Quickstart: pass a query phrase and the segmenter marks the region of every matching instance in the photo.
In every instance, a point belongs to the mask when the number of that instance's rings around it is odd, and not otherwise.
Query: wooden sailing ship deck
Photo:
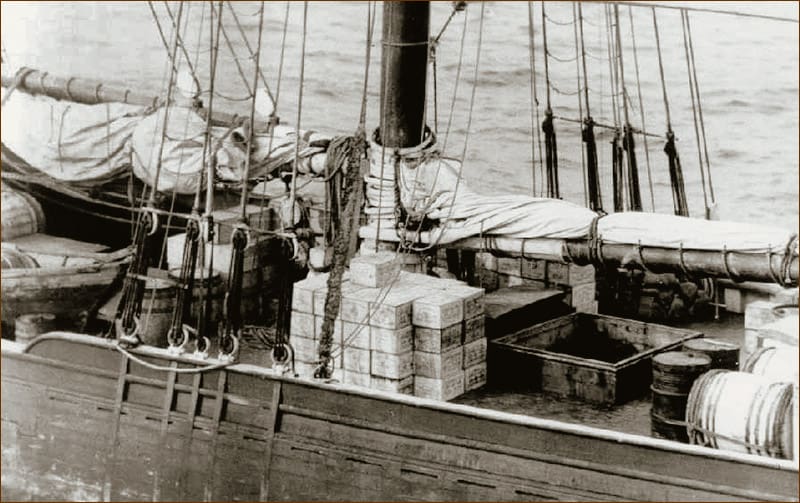
[[[251,163],[258,156],[271,159],[253,145],[257,125],[266,127],[271,146],[277,123],[276,97],[271,110],[256,116],[259,79],[267,81],[259,67],[264,4],[259,11],[259,38],[254,52],[242,34],[254,67],[252,81],[239,70],[247,88],[250,111],[248,121],[214,105],[216,61],[224,12],[209,5],[211,21],[217,23],[216,46],[212,27],[210,88],[203,98],[200,88],[178,97],[175,80],[181,80],[176,62],[189,59],[178,32],[183,3],[178,6],[177,19],[165,4],[175,30],[170,44],[161,34],[172,63],[165,98],[24,68],[13,79],[3,78],[8,91],[44,94],[77,108],[116,101],[154,107],[137,110],[147,128],[131,133],[140,139],[160,136],[159,155],[153,172],[134,162],[121,166],[149,186],[128,185],[129,193],[142,189],[142,198],[119,194],[104,203],[124,225],[116,239],[125,241],[134,227],[134,257],[125,279],[122,309],[110,309],[117,339],[106,338],[113,330],[91,333],[49,332],[26,344],[2,339],[2,484],[5,498],[78,500],[797,500],[797,463],[657,439],[649,435],[649,401],[645,397],[617,406],[598,406],[542,393],[491,384],[447,402],[340,383],[333,379],[300,378],[271,367],[266,348],[250,353],[249,341],[239,339],[243,315],[261,296],[290,289],[301,241],[326,257],[332,251],[331,286],[323,299],[322,335],[329,343],[337,307],[330,307],[356,240],[402,241],[399,248],[435,246],[441,237],[427,227],[410,244],[391,220],[381,228],[382,212],[407,209],[398,179],[383,179],[387,151],[398,175],[412,164],[415,170],[437,155],[432,135],[426,133],[426,76],[435,44],[428,35],[428,2],[388,2],[384,6],[382,122],[369,143],[366,136],[365,111],[354,136],[323,140],[324,148],[300,131],[301,99],[298,100],[296,129],[285,128],[283,152],[258,182],[270,177],[285,185],[284,200],[292,209],[266,230],[248,220],[248,183]],[[501,232],[487,241],[482,222],[470,236],[450,240],[455,248],[487,251],[487,243],[498,245],[494,251],[557,262],[567,270],[573,265],[618,267],[796,284],[796,237],[785,232],[761,233],[751,249],[751,242],[730,250],[730,232],[715,242],[685,247],[685,241],[703,232],[684,228],[659,241],[659,233],[607,240],[597,230],[615,218],[554,200],[559,196],[548,79],[547,122],[549,216],[558,221],[562,210],[576,219],[556,232],[507,237]],[[199,337],[181,331],[190,320],[186,303],[158,312],[165,325],[151,340],[170,348],[126,345],[137,339],[143,291],[150,274],[164,274],[163,253],[179,257],[180,285],[189,290],[198,269],[213,274],[214,251],[200,258],[188,239],[172,250],[162,242],[162,256],[149,264],[156,220],[176,216],[159,193],[165,142],[192,143],[196,187],[177,196],[177,174],[171,196],[188,201],[193,193],[192,216],[184,206],[179,230],[199,234],[207,222],[206,246],[220,254],[214,263],[229,270],[221,342],[241,342],[243,353],[237,363],[235,347],[218,358],[182,352],[207,336],[198,321]],[[294,219],[301,137],[309,157],[326,150],[321,170],[340,216],[324,223],[341,225],[327,250],[327,228]],[[214,240],[215,184],[206,182],[206,204],[201,204],[203,178],[241,185],[240,207],[230,214],[230,243]],[[95,206],[90,192],[63,189],[55,179],[27,188],[41,197],[73,198]],[[173,112],[205,135],[205,142],[184,142],[168,133]],[[557,297],[569,298],[564,306],[581,305],[579,291],[594,295],[594,283],[541,295],[558,312]],[[629,181],[637,179],[627,100],[622,100]],[[251,233],[271,234],[281,252],[254,254],[257,247],[245,248]],[[742,322],[734,316],[720,324],[690,328],[728,339],[742,334],[729,328]],[[25,188],[25,178],[37,169],[4,152],[4,162],[14,162],[21,171],[8,179]],[[618,6],[614,5],[620,84],[625,95]],[[156,142],[122,143],[120,152],[153,153]],[[630,181],[627,210],[642,210],[638,182]],[[223,167],[217,164],[219,149],[229,139],[235,153]],[[624,187],[615,185],[614,209],[623,217]],[[390,185],[396,198],[383,208],[383,190]],[[362,157],[371,157],[369,182],[363,177]],[[534,314],[544,320],[557,313],[541,308]],[[278,168],[291,166],[291,187]],[[280,331],[283,310],[277,310],[279,338],[290,335]],[[370,224],[358,229],[361,208]],[[264,274],[281,268],[282,274],[264,281]],[[616,143],[624,131],[615,117]],[[168,337],[183,334],[188,347]],[[226,171],[242,167],[241,180]],[[457,1],[450,19],[465,8]],[[693,222],[708,231],[714,223]],[[371,4],[367,18],[374,21],[376,13]],[[356,195],[343,188],[353,182]],[[372,29],[366,44],[368,63]],[[492,366],[504,363],[488,361],[491,380]]]
[[[401,499],[418,500],[699,499],[710,500],[795,499],[797,494],[797,463],[713,450],[648,437],[647,400],[635,401],[620,407],[603,408],[536,393],[518,393],[488,388],[466,394],[451,404],[342,385],[275,376],[269,369],[244,364],[192,374],[154,372],[118,353],[111,341],[75,334],[53,334],[37,341],[26,353],[23,346],[3,339],[3,481],[5,496],[78,499],[232,500],[237,499]],[[136,358],[177,369],[195,367],[198,363],[151,347],[135,351]],[[730,339],[738,316],[715,326]]]

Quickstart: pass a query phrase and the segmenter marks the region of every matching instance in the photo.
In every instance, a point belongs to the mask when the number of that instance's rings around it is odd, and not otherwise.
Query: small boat
[[[38,255],[38,267],[29,267],[3,268],[2,277],[2,315],[3,323],[13,327],[13,320],[20,316],[28,314],[47,313],[75,320],[96,310],[113,294],[115,281],[120,282],[130,258],[129,250],[122,250],[115,253],[96,253],[52,255]],[[25,247],[9,245],[3,242],[4,260],[9,253],[18,253]],[[59,242],[59,238],[37,235],[46,239],[49,248]],[[23,252],[28,257],[36,257],[35,253]],[[55,260],[48,265],[42,258]]]

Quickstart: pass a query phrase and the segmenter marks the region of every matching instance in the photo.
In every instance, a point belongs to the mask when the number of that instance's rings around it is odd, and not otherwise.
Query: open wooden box
[[[528,389],[544,391],[601,404],[619,404],[646,395],[652,380],[651,360],[654,354],[680,348],[684,341],[704,336],[699,332],[603,315],[583,313],[573,313],[519,331],[490,342],[489,377],[492,383],[516,384]]]

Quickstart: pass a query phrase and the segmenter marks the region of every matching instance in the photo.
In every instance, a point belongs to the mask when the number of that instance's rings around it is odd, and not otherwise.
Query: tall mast
[[[381,88],[381,142],[384,147],[401,148],[416,146],[422,142],[428,56],[430,5],[429,1],[404,1],[402,2],[385,2],[383,10],[383,34]]]

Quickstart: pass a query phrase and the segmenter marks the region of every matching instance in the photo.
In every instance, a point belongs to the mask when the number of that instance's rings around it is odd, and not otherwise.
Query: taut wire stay
[[[688,11],[684,11],[685,15],[686,28],[689,45],[689,50],[692,68],[693,78],[700,125],[700,129],[703,145],[703,150],[706,167],[709,192],[712,207],[716,204],[713,185],[711,177],[711,170],[708,151],[702,106],[702,100],[700,95],[699,82],[697,78],[697,70],[694,53],[692,32],[691,31],[690,17]]]
[[[633,53],[637,88],[637,92],[641,122],[641,130],[646,132],[645,121],[645,112],[642,95],[639,67],[637,46],[635,34],[634,21],[631,7],[629,5],[628,9]],[[642,134],[645,155],[649,189],[650,193],[651,211],[655,213],[655,207],[653,183],[652,176],[649,153],[649,148],[647,140],[647,135]]]
[[[710,207],[708,197],[702,153],[697,106],[697,98],[693,81],[694,73],[692,69],[686,21],[687,14],[683,11],[681,13],[683,37],[685,57],[687,69],[688,83],[692,105],[693,121],[697,148],[698,160],[700,172],[704,205],[705,218],[710,220]]]
[[[576,70],[576,82],[579,117],[583,118],[583,103],[581,93],[581,62],[579,59],[579,47],[577,14],[575,2],[572,2],[572,9],[573,23],[572,21],[574,40]],[[586,156],[583,149],[581,149],[581,171],[583,184],[584,200],[584,205],[589,207],[589,197],[587,183],[587,177]]]
[[[239,31],[244,44],[248,51],[251,58],[255,57],[254,52],[246,36],[243,28],[234,9],[229,0],[227,3],[232,14],[235,23]],[[276,101],[276,97],[272,93],[269,87],[268,81],[259,66],[258,72],[264,85],[269,98],[274,106]],[[257,91],[256,87],[253,88],[253,94]],[[259,13],[259,17],[263,16],[263,14]]]
[[[658,25],[657,21],[656,8],[652,9],[653,22],[662,91],[666,119],[667,137],[664,150],[668,157],[668,166],[673,196],[674,214],[681,216],[689,216],[688,206],[686,198],[684,182],[680,160],[675,143],[675,136],[672,129],[669,103],[664,72]]]
[[[298,173],[300,132],[301,124],[303,94],[305,70],[306,45],[307,37],[308,15],[308,2],[304,0],[302,37],[301,46],[300,69],[298,96],[298,107],[296,119],[296,132],[294,159],[292,170],[292,177],[289,204],[290,204],[290,225],[294,226],[297,216],[295,213],[297,184],[296,180]]]
[[[542,26],[543,44],[545,68],[545,75],[547,87],[547,106],[545,112],[545,118],[542,124],[542,129],[545,139],[545,151],[547,178],[547,196],[551,198],[559,198],[557,143],[551,102],[551,83],[549,71],[549,57],[547,33],[546,29],[547,19],[545,4],[544,0],[541,2],[542,16]]]
[[[535,136],[535,142],[531,140],[531,159],[532,195],[537,196],[536,185],[536,156],[535,151],[537,144],[539,155],[538,162],[541,174],[540,178],[544,183],[542,145],[541,136],[539,128],[540,121],[539,110],[539,101],[536,81],[535,62],[535,41],[533,11],[533,3],[528,0],[528,27],[529,49],[530,83],[531,111],[531,126],[532,136]],[[538,195],[542,196],[542,191],[540,187]]]
[[[614,19],[616,27],[616,33],[620,81],[622,88],[622,102],[625,120],[623,142],[623,148],[627,154],[628,178],[628,192],[629,196],[628,207],[629,210],[638,211],[642,210],[641,198],[639,186],[637,161],[636,160],[634,138],[630,123],[628,104],[629,94],[625,82],[624,62],[623,51],[621,40],[621,28],[619,20],[618,4],[614,4]]]
[[[273,111],[268,124],[269,137],[267,151],[271,154],[274,141],[274,127],[278,121],[277,111],[279,102],[283,71],[289,16],[291,3],[287,0],[284,15],[280,53],[277,74],[277,78],[274,102]],[[259,198],[259,222],[264,220],[267,184],[265,179],[262,185],[262,193]]]
[[[586,116],[581,118],[583,121],[581,133],[582,140],[586,145],[586,157],[587,161],[586,172],[586,182],[588,186],[588,207],[594,211],[602,212],[602,200],[601,189],[599,180],[597,150],[594,132],[594,121],[591,115],[588,82],[588,76],[586,64],[586,54],[584,32],[584,21],[581,2],[577,2],[578,16],[578,27],[580,31],[581,59],[583,72],[584,88],[584,96],[586,112]]]
[[[617,98],[619,96],[618,87],[618,71],[616,47],[612,40],[612,26],[609,5],[604,6],[609,72],[609,78],[611,90],[612,112],[613,121],[615,126],[614,136],[611,141],[612,155],[612,174],[613,204],[614,212],[619,212],[624,211],[624,171],[622,168],[623,155],[621,143],[621,133],[619,113]]]

